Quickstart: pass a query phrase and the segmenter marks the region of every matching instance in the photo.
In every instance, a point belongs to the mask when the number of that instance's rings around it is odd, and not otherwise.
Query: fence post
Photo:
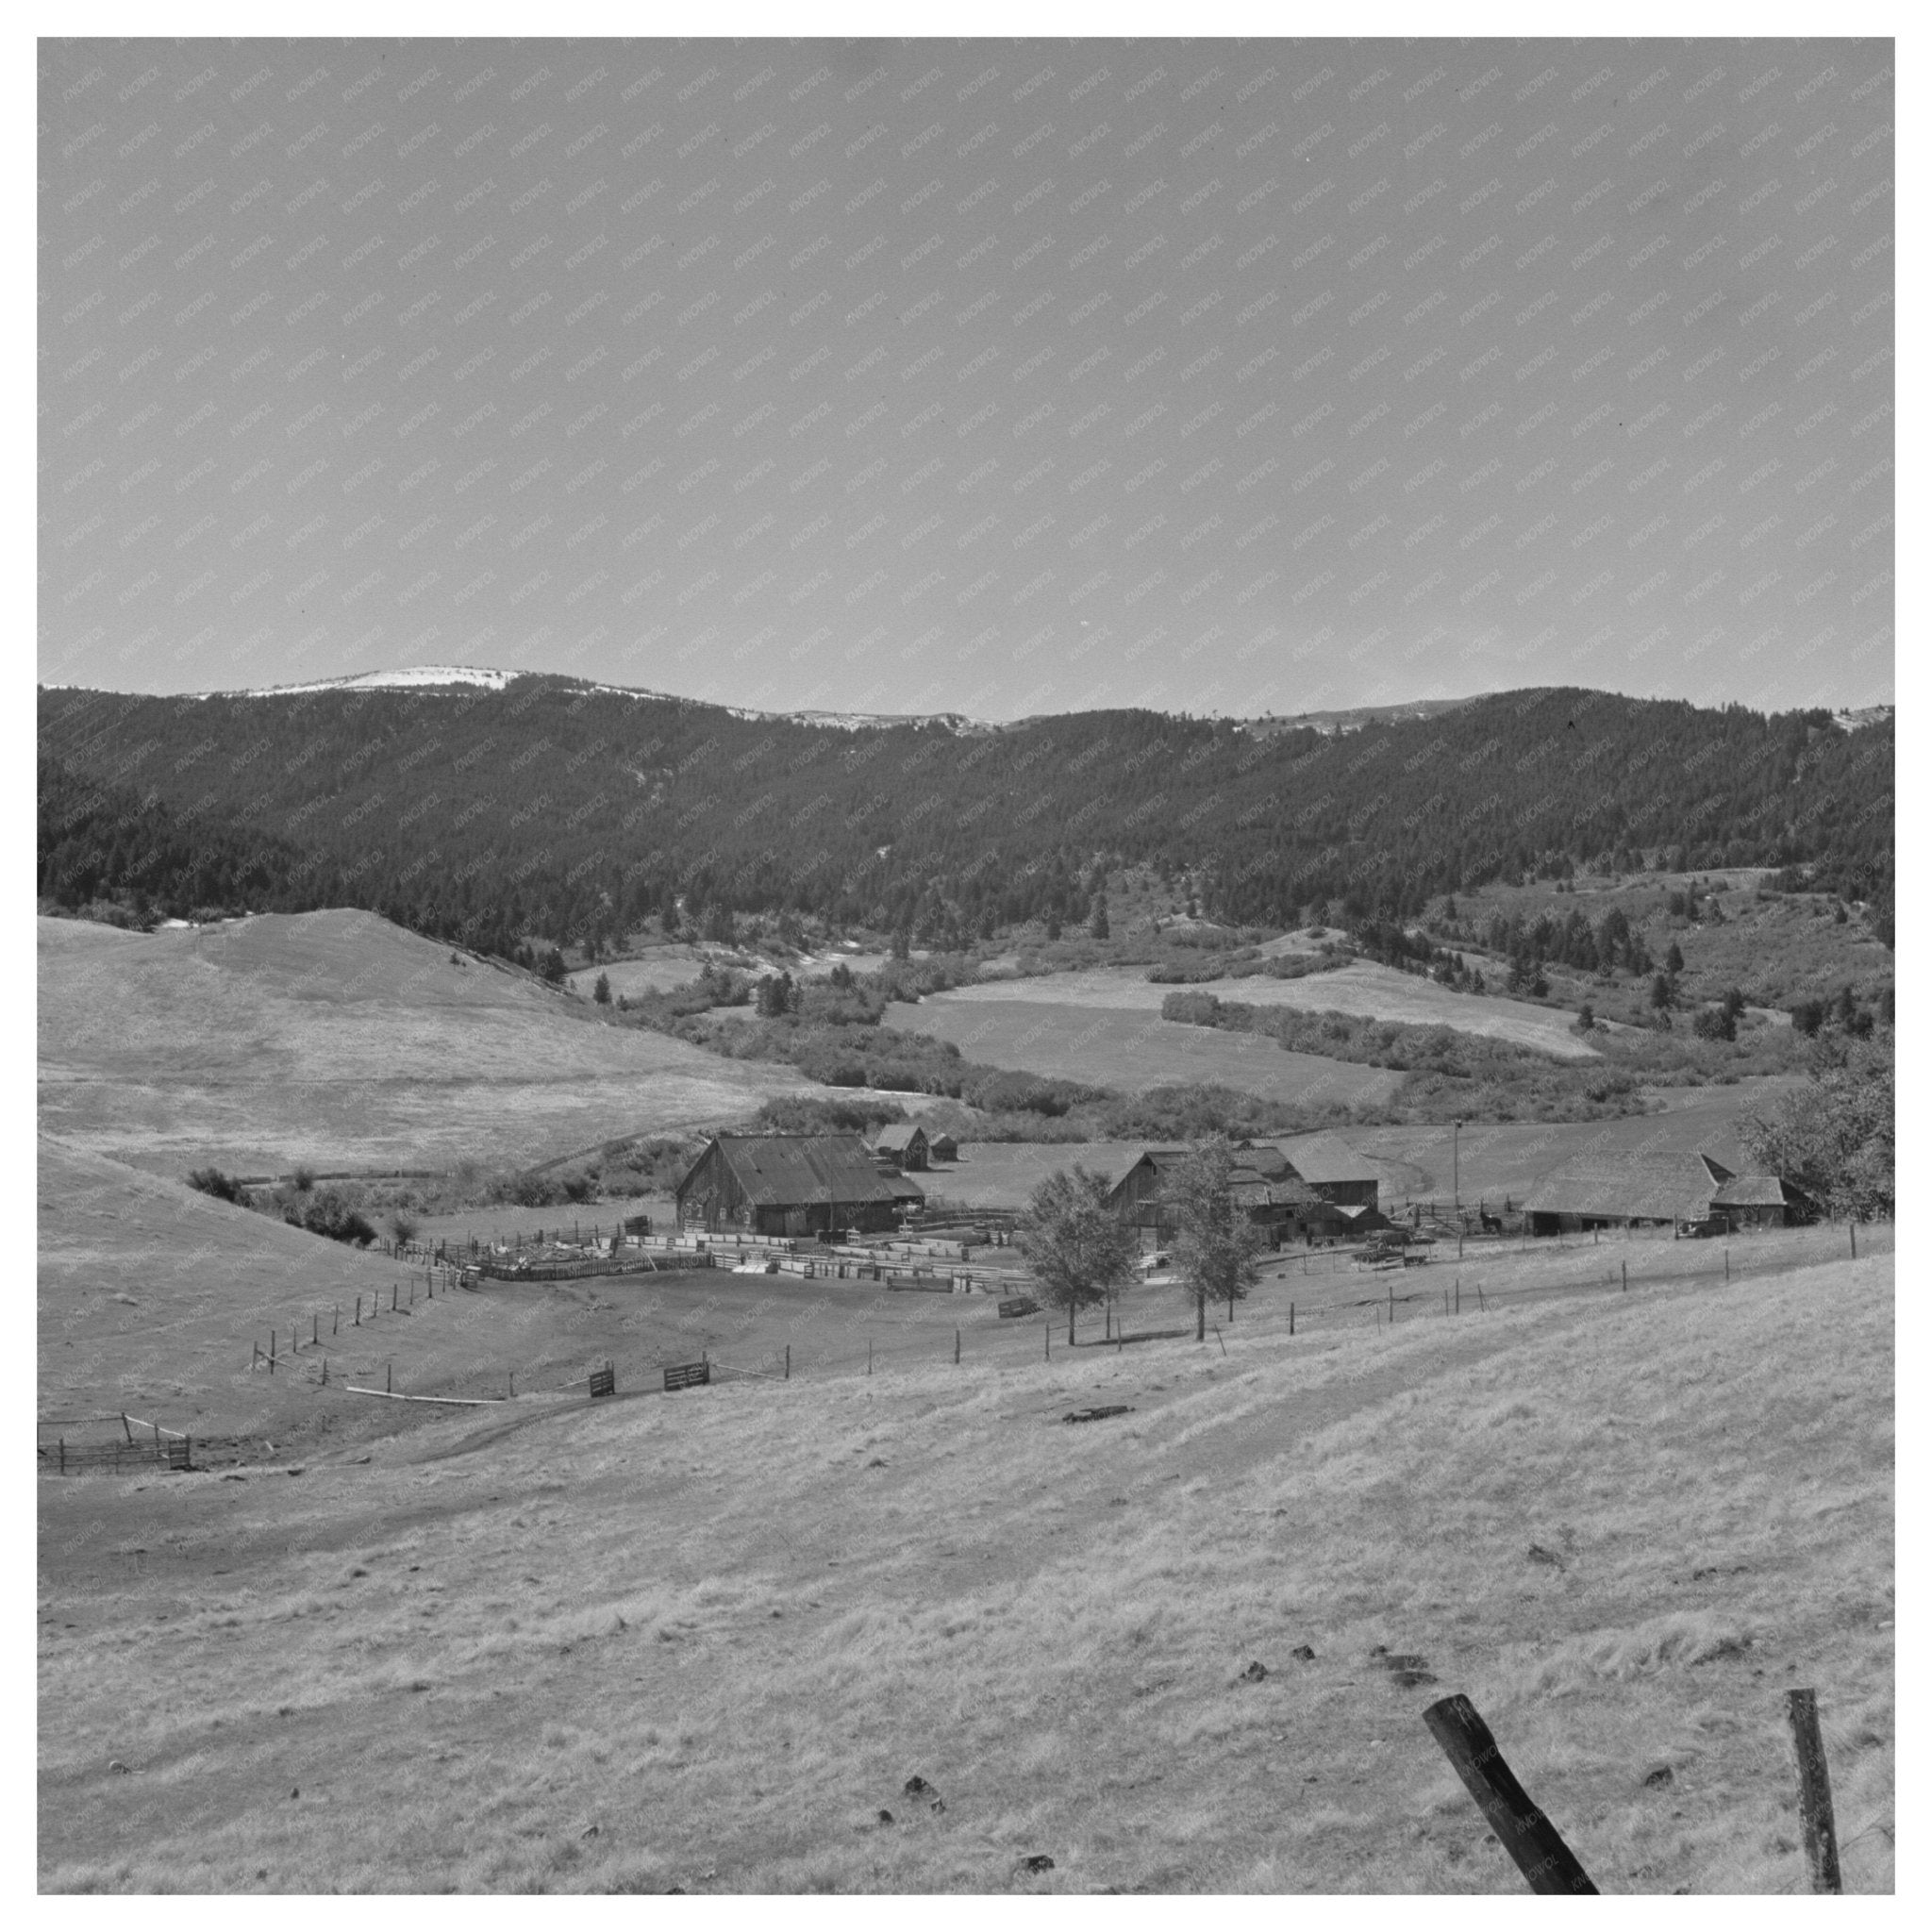
[[[1815,1689],[1792,1689],[1786,1692],[1787,1712],[1797,1759],[1804,1843],[1811,1890],[1815,1893],[1841,1894],[1842,1888],[1827,1766],[1819,1727]]]
[[[1388,1290],[1388,1317],[1390,1324],[1392,1328],[1393,1319],[1393,1305],[1392,1279]]]
[[[395,1311],[398,1307],[398,1284],[392,1283],[391,1310]]]
[[[335,1305],[332,1325],[332,1336],[339,1333],[340,1324],[340,1305]]]
[[[1051,1322],[1043,1324],[1044,1346],[1044,1358],[1050,1362],[1051,1351]]]
[[[1295,1305],[1291,1299],[1290,1307],[1290,1337],[1293,1337],[1295,1333]]]
[[[386,1392],[392,1392],[392,1363],[386,1363],[385,1387]]]
[[[508,1372],[508,1391],[511,1398],[514,1398],[514,1374],[513,1369]]]
[[[1532,1891],[1541,1894],[1596,1894],[1598,1890],[1547,1817],[1533,1804],[1509,1769],[1486,1724],[1467,1697],[1457,1693],[1434,1704],[1423,1712],[1424,1721],[1481,1810],[1497,1840],[1520,1868]]]
[[[1628,1284],[1627,1277],[1627,1259],[1621,1264],[1623,1291],[1627,1292]]]
[[[1856,1230],[1856,1224],[1848,1221],[1848,1230],[1850,1237],[1850,1244],[1851,1257],[1857,1259]]]
[[[955,1357],[955,1365],[959,1365],[961,1355],[961,1330],[956,1325]]]
[[[122,1412],[121,1417],[124,1426],[124,1433],[129,1445],[132,1443],[131,1428],[125,1412]]]
[[[319,1316],[312,1311],[311,1320],[311,1345],[319,1345]]]
[[[64,1475],[65,1470],[64,1437],[57,1439],[58,1457],[58,1463],[59,1473]]]
[[[361,1306],[362,1298],[359,1292],[357,1297],[355,1318],[355,1325],[361,1326]]]
[[[325,1356],[321,1379],[323,1387],[328,1385],[328,1359]]]
[[[1459,1316],[1459,1274],[1456,1279],[1454,1287],[1454,1312]]]
[[[873,1373],[874,1341],[869,1336],[868,1341],[868,1356],[867,1375],[871,1376]]]
[[[275,1331],[272,1329],[271,1345],[268,1357],[270,1374],[274,1374],[275,1366],[275,1355],[276,1338]]]
[[[789,1380],[791,1362],[791,1351],[790,1344],[786,1343],[785,1351],[784,1379]]]
[[[1480,1284],[1476,1284],[1476,1290],[1479,1307],[1479,1311],[1486,1311],[1486,1303]]]

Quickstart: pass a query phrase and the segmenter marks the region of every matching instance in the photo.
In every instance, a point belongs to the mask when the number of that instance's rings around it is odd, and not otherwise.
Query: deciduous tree
[[[1131,1280],[1135,1245],[1134,1230],[1106,1204],[1111,1187],[1107,1178],[1078,1166],[1051,1174],[1035,1188],[1018,1232],[1019,1242],[1042,1295],[1052,1306],[1067,1309],[1069,1343],[1074,1341],[1077,1309],[1096,1305]]]
[[[1232,1145],[1224,1136],[1214,1136],[1195,1145],[1163,1180],[1163,1196],[1179,1229],[1180,1276],[1196,1302],[1197,1341],[1205,1341],[1207,1299],[1227,1300],[1232,1321],[1234,1306],[1257,1282],[1261,1234],[1234,1194]]]

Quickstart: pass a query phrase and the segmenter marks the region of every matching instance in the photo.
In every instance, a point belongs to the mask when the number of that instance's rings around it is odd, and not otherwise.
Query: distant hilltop
[[[459,665],[424,665],[373,671],[294,684],[192,693],[195,697],[285,697],[328,692],[399,690],[431,691],[468,687],[501,691],[516,681],[536,678],[582,690],[675,704],[703,703],[645,688],[625,687],[557,674]],[[782,720],[801,724],[853,731],[900,726],[939,727],[962,735],[987,732],[1000,728],[955,712],[903,714],[822,709],[776,711],[721,705],[729,715],[747,721]]]
[[[722,713],[749,723],[779,723],[849,732],[908,728],[941,731],[954,737],[982,737],[1018,733],[1049,723],[1055,714],[1038,714],[1001,723],[979,720],[957,711],[898,713],[830,708],[763,709],[577,677],[566,674],[462,665],[420,665],[377,670],[291,684],[187,693],[195,699],[283,698],[325,693],[460,691],[501,692],[514,683],[534,682],[567,691],[594,692]],[[1220,720],[1254,739],[1268,740],[1294,731],[1312,730],[1329,738],[1357,733],[1366,728],[1428,721],[1488,702],[1496,692],[1291,713],[1273,713]],[[1893,722],[1895,706],[1880,704],[1832,712],[1831,724],[1846,733]]]

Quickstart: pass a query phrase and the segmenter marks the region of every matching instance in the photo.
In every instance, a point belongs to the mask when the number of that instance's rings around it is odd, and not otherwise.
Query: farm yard
[[[1204,984],[1201,990],[1231,1002],[1343,1013],[1422,1025],[1441,1024],[1537,1049],[1563,1058],[1594,1058],[1596,1051],[1572,1031],[1569,1014],[1508,998],[1461,994],[1424,978],[1369,961],[1357,961],[1337,970],[1293,980],[1278,980],[1264,974]],[[1141,967],[1102,967],[1036,978],[974,985],[928,995],[920,1006],[922,1031],[959,1025],[957,1020],[936,1023],[932,1016],[1015,1003],[1158,1016],[1172,985],[1149,981]]]
[[[1706,1244],[1628,1243],[1699,1276],[1577,1291],[1381,1327],[1361,1309],[1288,1334],[1282,1284],[1264,1289],[1220,1339],[1036,1354],[1041,1324],[1000,1324],[983,1304],[957,1369],[943,1347],[863,1369],[594,1405],[547,1399],[423,1424],[358,1453],[185,1475],[50,1480],[42,1486],[40,1875],[43,1890],[1510,1890],[1518,1882],[1418,1717],[1431,1697],[1464,1690],[1604,1891],[1787,1891],[1803,1888],[1781,1690],[1819,1686],[1849,1890],[1889,1889],[1893,1832],[1890,1257],[1820,1262],[1822,1231],[1746,1244],[1763,1263],[1725,1288]],[[1507,1264],[1602,1272],[1587,1245]],[[1392,1679],[1377,1652],[1418,1658],[1425,1689]],[[1076,1432],[1060,1417],[1096,1403],[1129,1412]]]

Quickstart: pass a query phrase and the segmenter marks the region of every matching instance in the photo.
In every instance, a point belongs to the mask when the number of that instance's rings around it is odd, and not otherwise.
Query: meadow
[[[1272,1039],[1188,1025],[1160,1018],[1158,997],[1151,1008],[1061,998],[1061,974],[927,995],[911,1013],[892,1012],[900,1026],[953,1042],[969,1060],[1131,1092],[1187,1083],[1215,1083],[1267,1099],[1303,1106],[1374,1104],[1386,1100],[1400,1083],[1400,1074],[1284,1050]],[[1149,988],[1158,995],[1173,988]]]
[[[43,1890],[1518,1891],[1522,1887],[1419,1719],[1431,1698],[1463,1690],[1605,1892],[1780,1892],[1804,1885],[1781,1692],[1818,1688],[1850,1890],[1886,1890],[1892,1877],[1891,1258],[1818,1261],[1824,1232],[1749,1244],[1755,1265],[1725,1288],[1708,1244],[1629,1243],[1662,1273],[1616,1293],[1590,1246],[1496,1259],[1488,1280],[1543,1281],[1546,1296],[1377,1327],[1358,1309],[1286,1332],[1287,1275],[1208,1340],[1030,1353],[983,1308],[957,1369],[947,1357],[589,1406],[537,1403],[512,1433],[475,1410],[333,1457],[189,1475],[49,1480],[41,1486],[39,1874]],[[1387,1652],[1421,1657],[1427,1681],[1404,1685],[1380,1664]],[[1078,1429],[1060,1418],[1095,1402],[1130,1412]]]
[[[1311,1011],[1330,1010],[1423,1025],[1441,1024],[1537,1049],[1563,1058],[1589,1059],[1596,1051],[1571,1029],[1572,1015],[1513,999],[1458,993],[1425,978],[1371,962],[1357,961],[1342,968],[1300,979],[1277,980],[1262,974],[1225,982],[1208,982],[1202,990],[1255,1006],[1275,1005]],[[958,1020],[936,1022],[934,1015],[1019,1003],[1158,1016],[1172,985],[1148,981],[1141,967],[1099,967],[1038,978],[974,985],[928,995],[920,1005],[919,1030],[961,1024]]]
[[[301,1162],[319,1169],[449,1168],[467,1158],[488,1166],[527,1162],[592,1141],[745,1116],[768,1094],[806,1091],[808,1084],[791,1068],[726,1060],[664,1035],[604,1025],[595,1009],[503,965],[456,952],[362,911],[263,916],[208,928],[135,933],[76,920],[39,919],[39,1119],[44,1131],[163,1174],[210,1162],[242,1173],[285,1172]]]

